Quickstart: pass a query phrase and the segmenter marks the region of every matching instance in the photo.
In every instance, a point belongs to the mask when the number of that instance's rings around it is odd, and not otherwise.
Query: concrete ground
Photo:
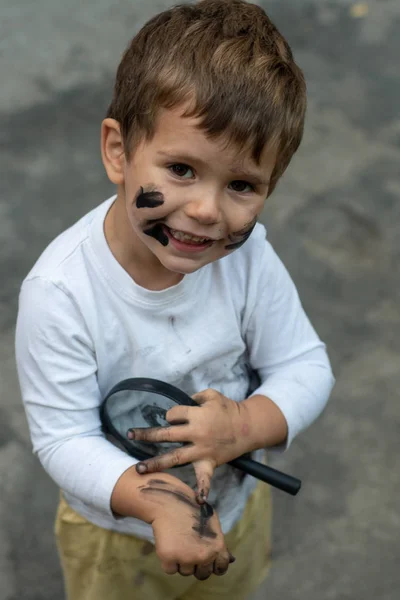
[[[264,217],[271,239],[293,275],[310,316],[329,349],[338,382],[330,405],[320,420],[273,464],[303,478],[303,490],[296,499],[275,492],[275,523],[272,573],[256,599],[313,600],[396,600],[399,596],[400,479],[399,456],[400,406],[400,279],[399,275],[400,115],[400,3],[396,0],[371,0],[362,4],[344,0],[264,0],[265,7],[291,43],[308,79],[309,109],[304,144],[265,210]],[[55,0],[0,0],[0,246],[0,562],[0,600],[62,600],[62,583],[51,530],[58,492],[31,453],[29,438],[17,386],[13,353],[13,336],[19,284],[45,246],[52,238],[111,193],[98,153],[99,123],[110,97],[113,73],[125,44],[146,19],[169,4],[168,0],[67,1]]]

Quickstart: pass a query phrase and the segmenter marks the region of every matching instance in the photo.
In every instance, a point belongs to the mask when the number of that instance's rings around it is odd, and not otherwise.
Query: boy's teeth
[[[210,238],[202,238],[195,236],[190,235],[176,230],[170,229],[170,231],[174,238],[178,240],[179,241],[188,242],[188,241],[196,243],[204,243],[210,240],[208,239]]]

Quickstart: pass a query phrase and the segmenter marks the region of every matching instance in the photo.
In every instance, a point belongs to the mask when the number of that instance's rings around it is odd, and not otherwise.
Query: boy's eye
[[[194,172],[192,168],[186,164],[182,163],[176,163],[169,166],[168,165],[168,169],[175,175],[180,178],[185,179],[189,179],[194,177]],[[254,186],[251,184],[243,180],[235,180],[230,183],[231,188],[236,192],[241,193],[254,191]]]
[[[179,163],[178,164],[174,164],[168,167],[173,173],[179,177],[184,178],[191,178],[193,175],[193,171],[188,165]],[[188,172],[192,174],[188,177],[185,177],[188,173]]]
[[[231,188],[236,192],[242,193],[246,191],[254,191],[254,186],[249,183],[245,181],[239,180],[238,180],[231,182]],[[246,190],[246,187],[250,188],[248,189],[250,190]]]

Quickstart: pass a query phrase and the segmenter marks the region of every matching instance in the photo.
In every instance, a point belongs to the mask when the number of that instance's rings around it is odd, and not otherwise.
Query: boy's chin
[[[164,267],[171,272],[180,275],[188,275],[193,273],[197,271],[207,264],[209,262],[203,262],[199,261],[196,265],[196,262],[186,261],[181,259],[175,261],[173,260],[161,261]]]
[[[178,275],[189,275],[195,272],[204,266],[205,265],[197,265],[199,266],[195,266],[184,268],[176,268],[166,267],[168,270]]]

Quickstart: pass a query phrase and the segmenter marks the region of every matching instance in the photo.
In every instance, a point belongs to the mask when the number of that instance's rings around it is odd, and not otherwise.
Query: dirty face
[[[163,110],[159,116],[154,137],[140,144],[125,167],[123,188],[125,209],[136,245],[140,245],[141,253],[145,252],[169,271],[181,274],[188,274],[239,249],[251,235],[268,193],[269,180],[275,165],[275,152],[265,150],[261,158],[260,164],[256,164],[246,152],[239,153],[237,148],[227,145],[223,139],[212,140],[199,128],[197,119],[184,117],[178,110]]]

